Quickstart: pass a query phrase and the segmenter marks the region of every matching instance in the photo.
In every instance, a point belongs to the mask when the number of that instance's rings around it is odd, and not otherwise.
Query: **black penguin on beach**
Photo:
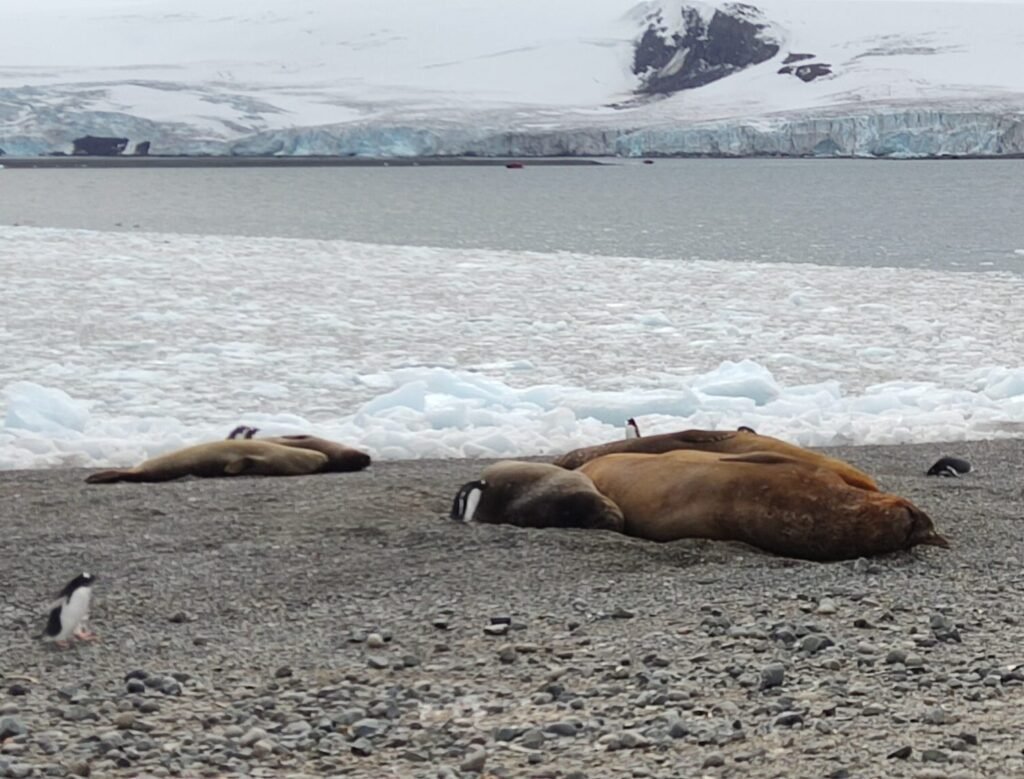
[[[972,465],[967,461],[960,458],[946,456],[941,458],[932,465],[928,470],[926,475],[931,476],[958,477],[972,471]]]
[[[66,647],[69,638],[74,637],[83,640],[91,640],[97,638],[84,627],[88,619],[95,576],[84,571],[72,580],[62,589],[58,598],[53,604],[50,610],[47,624],[41,637],[46,637],[54,640],[58,646]]]

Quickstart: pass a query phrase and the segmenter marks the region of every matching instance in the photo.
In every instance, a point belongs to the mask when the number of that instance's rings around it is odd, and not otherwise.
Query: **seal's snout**
[[[930,545],[945,548],[950,548],[950,542],[945,537],[938,533],[931,518],[923,511],[908,502],[906,507],[911,519],[911,528],[908,538],[908,548],[917,545]]]
[[[476,480],[463,484],[455,495],[449,517],[453,520],[467,522],[472,520],[483,492],[488,484],[482,480]]]

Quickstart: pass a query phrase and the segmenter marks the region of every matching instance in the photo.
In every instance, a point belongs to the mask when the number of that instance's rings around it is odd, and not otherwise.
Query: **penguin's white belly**
[[[63,607],[61,613],[61,630],[56,639],[60,641],[65,641],[87,620],[88,616],[91,597],[91,588],[85,587],[80,587],[73,592]]]

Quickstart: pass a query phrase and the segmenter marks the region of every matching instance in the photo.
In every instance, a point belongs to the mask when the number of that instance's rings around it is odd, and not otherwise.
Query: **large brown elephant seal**
[[[781,555],[821,561],[853,558],[903,550],[921,544],[948,547],[948,541],[936,532],[932,520],[909,501],[901,497],[851,486],[835,471],[772,452],[731,455],[694,451],[676,451],[657,455],[633,453],[610,454],[590,461],[579,469],[593,481],[598,490],[618,505],[625,519],[624,533],[656,541],[696,538],[738,541]]]
[[[688,430],[651,436],[630,438],[599,445],[573,450],[555,459],[552,464],[569,469],[575,469],[595,458],[614,453],[638,453],[657,454],[680,450],[695,450],[734,455],[756,452],[772,452],[832,470],[843,478],[848,484],[863,489],[877,491],[878,487],[871,477],[846,462],[771,437],[758,434],[748,427],[734,431]]]
[[[372,462],[369,454],[336,442],[306,434],[298,434],[261,438],[256,440],[320,452],[328,457],[328,462],[321,472],[351,472],[366,469]],[[239,425],[228,436],[229,440],[241,438],[251,440],[259,429]]]
[[[220,477],[244,475],[284,476],[313,474],[323,472],[329,463],[328,455],[317,451],[260,440],[223,440],[192,446],[150,459],[132,468],[103,470],[86,477],[87,483],[111,483],[121,481],[146,482],[166,481],[186,476],[209,477]]]
[[[579,471],[571,471],[548,464],[516,461],[501,461],[485,468],[479,480],[468,482],[459,489],[453,502],[451,518],[464,521],[473,520],[486,523],[504,523],[527,527],[568,527],[622,531],[624,515],[613,502],[599,493],[590,479]]]

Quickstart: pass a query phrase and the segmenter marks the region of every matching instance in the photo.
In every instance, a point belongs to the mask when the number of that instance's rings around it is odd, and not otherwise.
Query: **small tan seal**
[[[172,480],[186,476],[209,477],[221,477],[243,475],[285,476],[313,474],[323,472],[329,463],[329,456],[318,451],[259,440],[223,440],[193,446],[150,459],[132,468],[103,470],[86,477],[87,483],[111,483],[120,481],[153,482]]]
[[[624,515],[624,533],[656,541],[696,538],[740,541],[776,554],[821,561],[854,558],[907,549],[919,544],[947,547],[949,542],[936,532],[931,518],[903,497],[850,486],[836,471],[772,452],[757,452],[735,456],[706,452],[681,450],[662,454],[617,453],[603,456],[585,463],[579,470],[589,476],[599,491],[618,505]]]
[[[463,484],[455,496],[450,516],[455,520],[510,524],[526,527],[568,527],[622,531],[623,514],[612,501],[600,494],[588,477],[577,471],[571,471],[548,464],[516,461],[501,461],[485,468],[480,479]]]
[[[694,450],[735,455],[753,452],[773,452],[831,470],[838,474],[849,484],[863,489],[878,491],[878,486],[871,477],[846,462],[803,448],[769,436],[759,435],[749,428],[742,428],[736,431],[689,430],[644,437],[636,437],[573,450],[555,459],[552,464],[569,469],[576,469],[592,459],[614,453],[638,453],[657,454],[680,450]]]

